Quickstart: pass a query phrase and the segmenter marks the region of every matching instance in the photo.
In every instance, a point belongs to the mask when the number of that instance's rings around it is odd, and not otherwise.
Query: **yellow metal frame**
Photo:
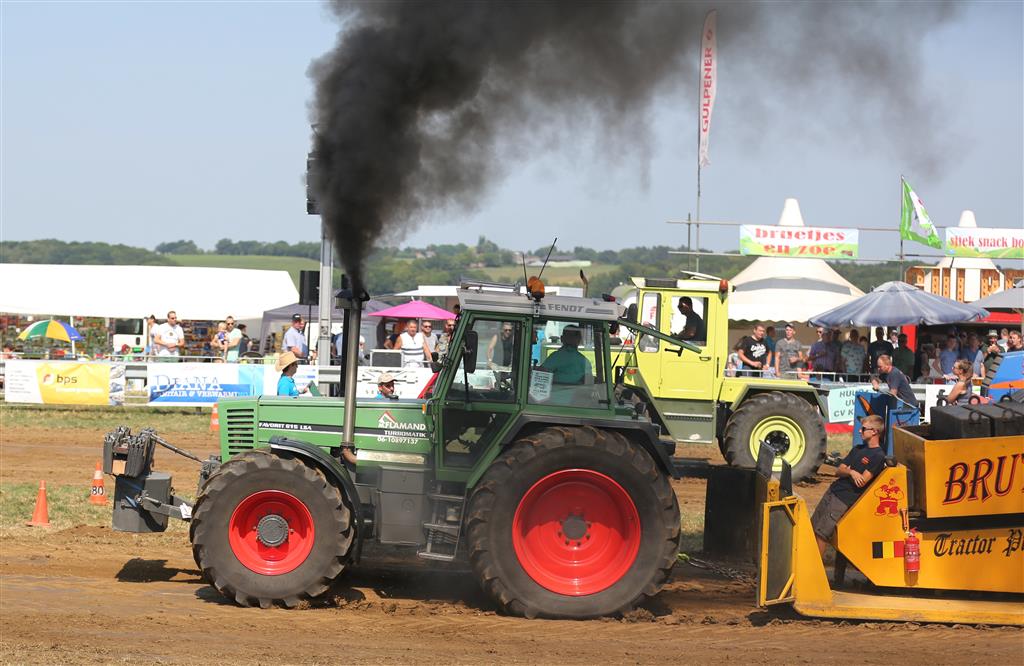
[[[758,606],[763,607],[780,603],[792,602],[795,610],[804,615],[816,617],[873,620],[995,624],[1024,626],[1024,597],[1016,596],[1004,601],[967,600],[899,595],[888,589],[870,593],[834,591],[830,588],[824,565],[819,555],[806,502],[797,495],[763,503],[759,515],[761,540],[758,591]],[[788,559],[792,568],[781,592],[772,599],[768,598],[767,582],[774,562],[785,558],[773,557],[770,530],[771,510],[780,506],[793,530],[792,551]],[[846,535],[841,532],[849,514],[840,521],[839,544],[845,539],[854,539],[854,531],[846,524]],[[924,558],[928,542],[922,538],[922,571],[936,564]],[[885,536],[891,535],[888,524],[882,523]],[[858,501],[869,508],[871,502],[864,502],[866,494]],[[903,560],[894,560],[902,573]],[[1003,573],[1014,573],[1005,567]],[[917,587],[906,583],[905,587]]]

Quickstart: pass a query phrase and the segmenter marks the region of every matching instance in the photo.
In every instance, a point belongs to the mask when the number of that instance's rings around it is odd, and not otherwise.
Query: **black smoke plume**
[[[649,145],[648,117],[656,96],[668,88],[697,90],[698,35],[708,5],[678,2],[555,1],[425,2],[383,0],[330,5],[342,24],[336,48],[310,66],[317,89],[313,112],[320,178],[316,186],[321,214],[347,272],[361,286],[365,259],[380,244],[396,244],[408,231],[442,211],[471,210],[497,178],[536,151],[550,149],[582,125],[597,131],[609,163],[631,156],[645,158]],[[814,98],[824,93],[858,103],[858,110],[835,123],[842,131],[878,129],[872,119],[897,121],[886,128],[890,141],[913,140],[929,128],[929,98],[921,92],[917,38],[951,14],[948,4],[767,3],[723,5],[719,17],[720,77],[725,81],[733,64],[760,72],[743,93],[760,115],[740,122],[765,123],[765,96],[792,96],[803,108],[786,110],[813,116]],[[927,162],[930,151],[918,144],[914,153]],[[679,112],[696,114],[695,104]]]

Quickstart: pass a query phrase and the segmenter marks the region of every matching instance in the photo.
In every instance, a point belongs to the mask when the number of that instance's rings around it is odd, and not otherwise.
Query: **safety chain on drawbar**
[[[693,557],[685,553],[678,553],[678,561],[688,564],[694,567],[711,571],[728,579],[741,582],[753,582],[756,578],[749,574],[727,567]]]

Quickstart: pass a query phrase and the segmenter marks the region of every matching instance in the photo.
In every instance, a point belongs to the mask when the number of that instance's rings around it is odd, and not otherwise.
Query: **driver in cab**
[[[693,340],[704,341],[706,338],[706,326],[704,320],[693,309],[692,299],[688,296],[682,296],[677,303],[677,308],[684,319],[683,327],[681,331],[672,334],[672,337],[682,340]]]
[[[561,342],[561,348],[551,354],[541,366],[542,369],[553,373],[552,381],[556,384],[584,384],[593,379],[593,370],[590,362],[578,349],[582,339],[582,332],[577,326],[568,326],[562,331]]]

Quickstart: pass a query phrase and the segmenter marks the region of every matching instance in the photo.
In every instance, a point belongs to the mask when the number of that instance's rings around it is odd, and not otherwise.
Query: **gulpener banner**
[[[700,59],[699,116],[699,164],[702,168],[710,163],[708,152],[710,127],[717,88],[717,46],[716,27],[717,10],[710,10],[706,17],[702,33]]]

